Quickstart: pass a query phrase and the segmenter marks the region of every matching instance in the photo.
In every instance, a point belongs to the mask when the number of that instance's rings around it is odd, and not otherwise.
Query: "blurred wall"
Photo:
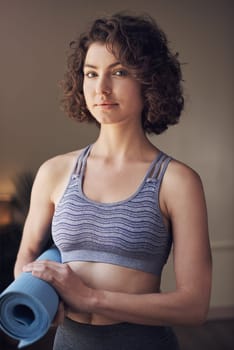
[[[11,180],[14,175],[23,170],[36,171],[41,163],[54,155],[82,147],[95,139],[97,131],[94,126],[80,125],[66,118],[60,110],[58,81],[63,78],[65,63],[65,53],[69,43],[90,19],[100,15],[126,9],[138,12],[148,12],[155,18],[168,35],[172,48],[179,52],[183,66],[186,107],[180,124],[158,137],[152,137],[152,141],[164,150],[197,170],[203,181],[206,194],[209,216],[210,236],[212,247],[214,271],[211,307],[234,307],[234,287],[233,274],[234,252],[233,223],[233,46],[233,0],[119,0],[115,2],[104,0],[95,1],[69,0],[0,0],[0,162],[0,193],[13,191]],[[163,281],[164,288],[169,289],[173,287],[172,267],[169,261]]]

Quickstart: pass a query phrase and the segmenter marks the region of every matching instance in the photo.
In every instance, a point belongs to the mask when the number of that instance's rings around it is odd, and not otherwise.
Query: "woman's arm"
[[[136,294],[131,294],[101,290],[94,290],[85,285],[67,265],[48,262],[39,262],[28,265],[25,270],[30,271],[35,275],[52,283],[59,293],[66,304],[75,311],[81,311],[100,314],[113,319],[142,324],[162,325],[167,324],[200,324],[205,320],[209,304],[211,284],[211,258],[208,235],[206,207],[202,185],[199,176],[186,166],[174,161],[170,164],[163,181],[160,197],[171,221],[173,231],[174,247],[174,267],[176,279],[176,291],[166,293]]]
[[[51,162],[47,160],[40,168],[36,176],[32,189],[29,212],[26,219],[23,231],[22,239],[20,245],[14,270],[15,278],[22,272],[22,268],[25,264],[35,260],[41,252],[49,237],[51,220],[53,214],[54,206],[51,199],[51,193],[53,185],[51,173],[52,169]]]

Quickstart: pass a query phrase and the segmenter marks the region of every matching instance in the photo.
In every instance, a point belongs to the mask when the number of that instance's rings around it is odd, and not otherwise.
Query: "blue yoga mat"
[[[23,273],[6,288],[0,296],[0,328],[13,339],[19,340],[18,348],[22,348],[31,344],[38,340],[46,334],[57,311],[59,303],[59,297],[54,288],[46,282],[34,276],[29,272]],[[37,260],[50,260],[58,262],[61,262],[61,258],[58,249],[54,246],[43,253]]]

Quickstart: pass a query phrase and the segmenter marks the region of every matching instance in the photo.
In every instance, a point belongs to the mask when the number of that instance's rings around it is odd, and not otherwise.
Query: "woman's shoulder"
[[[51,169],[54,171],[60,171],[60,170],[75,164],[83,150],[84,149],[78,149],[80,150],[75,150],[70,152],[57,155],[45,161],[40,167],[41,168],[50,171]]]
[[[168,181],[169,180],[173,182],[177,182],[194,181],[200,181],[200,176],[196,170],[187,164],[186,164],[179,160],[172,158],[169,164],[168,170],[166,174],[167,174]]]
[[[188,208],[192,206],[192,211],[197,210],[197,206],[204,207],[204,191],[203,186],[200,175],[192,168],[188,165],[178,160],[172,159],[169,163],[166,171],[164,176],[161,191],[162,207],[165,212],[167,217],[178,217],[184,213],[185,208]]]
[[[42,163],[37,172],[33,186],[33,193],[36,193],[36,197],[40,195],[40,193],[44,193],[46,197],[54,198],[59,191],[60,187],[64,185],[71,174],[82,151],[83,150],[78,150],[67,153],[57,155],[49,159]]]
[[[169,163],[168,168],[165,174],[164,179],[164,192],[171,195],[172,197],[176,198],[184,196],[188,196],[193,194],[196,192],[203,192],[203,186],[201,178],[198,172],[194,169],[181,161],[173,159]]]
[[[38,170],[37,176],[41,177],[45,177],[48,179],[54,180],[61,176],[66,176],[66,174],[70,173],[75,166],[76,163],[82,151],[82,149],[77,150],[66,153],[57,155],[49,159],[42,163]]]

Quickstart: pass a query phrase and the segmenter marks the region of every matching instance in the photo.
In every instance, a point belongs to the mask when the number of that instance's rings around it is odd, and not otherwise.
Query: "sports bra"
[[[143,180],[135,193],[125,200],[111,203],[102,203],[91,200],[84,195],[82,187],[87,158],[91,149],[91,144],[82,151],[78,158],[74,169],[71,175],[67,186],[55,210],[52,222],[52,236],[54,241],[61,253],[62,262],[79,261],[99,262],[112,264],[160,275],[163,267],[167,260],[171,248],[172,240],[171,230],[166,228],[159,205],[159,192],[161,183],[168,164],[171,158],[162,152],[152,162]]]

